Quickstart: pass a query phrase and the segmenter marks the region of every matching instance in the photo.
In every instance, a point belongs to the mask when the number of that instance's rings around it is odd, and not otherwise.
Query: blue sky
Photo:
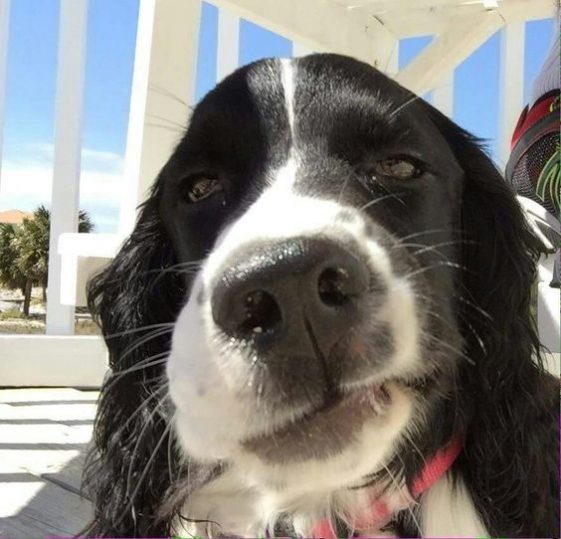
[[[14,207],[31,210],[39,203],[48,203],[54,126],[54,104],[59,6],[59,0],[12,0],[11,6],[6,109],[2,180],[0,184],[0,210]],[[112,231],[116,229],[131,82],[139,0],[90,0],[89,15],[83,149],[81,206],[89,210],[93,217],[98,231]],[[454,119],[461,125],[489,141],[492,152],[496,147],[498,108],[499,35],[495,34],[455,71]],[[217,25],[217,8],[205,3],[203,7],[199,50],[196,98],[200,99],[215,84]],[[291,56],[292,42],[247,21],[242,21],[240,31],[240,65],[268,56]],[[525,95],[548,50],[552,33],[552,23],[550,19],[527,23],[525,60]],[[403,66],[414,58],[431,40],[430,36],[403,40],[400,44],[399,65]]]

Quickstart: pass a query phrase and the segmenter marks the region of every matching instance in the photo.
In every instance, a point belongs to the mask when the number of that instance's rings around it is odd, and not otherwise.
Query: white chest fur
[[[205,536],[234,535],[245,537],[262,537],[267,529],[271,530],[277,518],[283,513],[290,512],[293,516],[293,527],[299,536],[310,536],[315,523],[331,514],[348,514],[362,511],[368,502],[365,491],[344,491],[327,494],[319,493],[301,498],[287,499],[280,494],[263,492],[251,487],[245,487],[243,480],[235,470],[230,470],[197,492],[184,507],[183,515],[201,522],[177,522],[173,533],[182,536],[192,535]],[[418,515],[423,537],[484,537],[489,535],[463,482],[458,480],[454,486],[448,474],[441,479],[423,496],[414,514]],[[368,530],[367,535],[383,535],[377,530]],[[367,530],[362,530],[361,535],[365,534]]]

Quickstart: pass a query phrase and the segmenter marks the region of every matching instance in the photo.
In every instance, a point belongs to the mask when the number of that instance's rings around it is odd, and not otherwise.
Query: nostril
[[[340,306],[346,304],[349,300],[351,295],[349,288],[350,275],[347,269],[340,267],[328,267],[321,272],[318,281],[318,288],[320,299],[325,305],[332,306]]]
[[[280,308],[272,295],[262,290],[258,290],[250,293],[245,297],[244,305],[245,311],[245,318],[239,328],[242,334],[248,335],[255,334],[261,334],[273,332],[280,324],[282,319]]]

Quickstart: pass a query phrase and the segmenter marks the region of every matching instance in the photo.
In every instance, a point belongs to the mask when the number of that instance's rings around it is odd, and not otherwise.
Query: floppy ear
[[[171,329],[184,295],[184,283],[177,273],[165,270],[174,264],[173,250],[158,214],[159,193],[157,185],[142,209],[134,231],[110,265],[90,282],[88,288],[88,301],[91,312],[100,324],[108,347],[111,372],[103,384],[94,430],[95,447],[89,456],[85,473],[84,488],[93,497],[95,512],[94,519],[84,534],[92,536],[134,537],[153,537],[170,535],[169,522],[156,524],[154,515],[170,483],[179,478],[174,446],[170,439],[170,415],[166,401],[167,394],[164,384],[164,364],[170,344]]]
[[[466,423],[466,443],[463,457],[466,479],[476,501],[487,500],[480,509],[481,513],[495,515],[488,524],[492,536],[498,528],[505,536],[548,536],[559,529],[558,478],[559,435],[558,427],[559,384],[543,370],[540,346],[531,309],[532,288],[536,277],[536,263],[543,245],[531,231],[513,192],[474,137],[433,109],[433,119],[451,146],[465,174],[459,219],[462,232],[461,263],[464,267],[458,279],[457,310],[468,356],[473,360],[473,364],[464,363],[461,370],[462,397],[472,412]]]

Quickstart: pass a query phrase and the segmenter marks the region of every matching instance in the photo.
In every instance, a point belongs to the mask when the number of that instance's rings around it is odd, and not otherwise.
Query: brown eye
[[[186,190],[186,198],[193,203],[197,203],[223,191],[223,185],[218,178],[207,176],[203,176],[195,179],[189,184]]]
[[[376,171],[378,174],[393,178],[400,180],[409,180],[418,177],[422,171],[416,164],[406,159],[398,158],[389,158],[376,163]]]

